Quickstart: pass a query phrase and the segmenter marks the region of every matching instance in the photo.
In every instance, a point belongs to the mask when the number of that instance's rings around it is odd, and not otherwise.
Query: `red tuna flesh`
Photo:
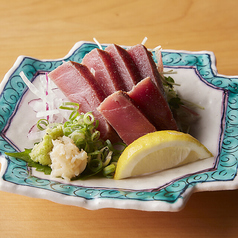
[[[48,74],[50,78],[70,101],[78,103],[80,107],[79,111],[85,113],[91,111],[94,115],[97,120],[99,120],[99,125],[98,130],[100,131],[102,139],[110,139],[113,141],[119,138],[116,133],[101,114],[96,109],[105,98],[106,96],[102,89],[100,87],[92,74],[87,67],[81,64],[74,62],[70,61],[63,64]]]
[[[139,44],[132,47],[127,50],[134,62],[138,69],[142,79],[147,78],[145,77],[150,77],[151,79],[162,92],[164,92],[163,85],[156,65],[152,57],[152,53],[148,51],[146,47],[144,45],[140,44]]]
[[[98,83],[104,91],[107,96],[119,90],[125,90],[125,87],[121,78],[119,74],[118,73],[117,68],[111,57],[106,51],[99,49],[95,48],[97,49],[94,49],[84,56],[82,63],[83,64],[87,66],[90,70],[93,69],[95,73],[95,77]]]
[[[138,70],[130,55],[126,50],[119,46],[114,44],[112,44],[107,47],[106,47],[105,51],[109,53],[117,67],[118,72],[120,75],[124,83],[126,91],[130,91],[134,85],[135,85],[143,78],[141,78]]]
[[[158,88],[152,81],[149,76],[140,82],[129,92],[128,93],[129,96],[141,110],[144,114],[149,120],[156,128],[158,130],[178,130],[178,128],[175,120],[168,104],[164,96]]]
[[[118,91],[107,97],[107,98],[102,102],[98,108],[98,110],[107,120],[116,131],[120,137],[127,145],[131,143],[135,140],[144,135],[148,133],[156,131],[155,127],[154,127],[142,113],[133,103],[132,101],[126,93],[121,91]]]

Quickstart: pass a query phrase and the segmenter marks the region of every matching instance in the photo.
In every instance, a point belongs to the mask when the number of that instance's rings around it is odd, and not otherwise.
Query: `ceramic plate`
[[[36,97],[26,86],[19,75],[22,70],[30,81],[38,87],[40,83],[40,76],[46,72],[50,72],[65,61],[72,60],[80,63],[85,54],[99,46],[90,42],[78,42],[64,58],[55,60],[41,60],[21,55],[2,81],[0,88],[0,147],[1,155],[0,190],[7,191],[33,197],[44,198],[59,203],[78,206],[90,209],[110,208],[133,209],[152,211],[177,211],[183,208],[191,194],[198,191],[236,189],[238,185],[237,173],[238,141],[238,112],[237,87],[238,77],[229,77],[217,74],[213,52],[193,52],[169,50],[163,50],[162,55],[165,71],[173,70],[174,74],[172,76],[179,85],[176,90],[185,99],[202,106],[204,109],[197,109],[200,116],[199,120],[191,126],[191,134],[198,139],[213,153],[214,157],[187,165],[146,176],[137,178],[131,178],[118,181],[103,178],[97,179],[80,180],[68,183],[60,179],[54,179],[33,170],[29,174],[29,169],[24,161],[14,158],[5,156],[3,152],[13,152],[32,147],[32,142],[27,139],[28,130],[37,120],[35,112],[29,106],[28,102]]]

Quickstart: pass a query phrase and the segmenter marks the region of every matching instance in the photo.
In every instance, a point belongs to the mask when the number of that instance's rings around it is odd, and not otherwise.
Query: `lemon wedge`
[[[213,156],[211,152],[202,144],[195,138],[188,134],[176,131],[158,131],[147,134],[141,137],[130,144],[123,152],[120,157],[118,161],[117,166],[114,177],[117,180],[129,177],[142,175],[144,174],[156,172],[175,167],[196,161],[202,159],[208,158]]]

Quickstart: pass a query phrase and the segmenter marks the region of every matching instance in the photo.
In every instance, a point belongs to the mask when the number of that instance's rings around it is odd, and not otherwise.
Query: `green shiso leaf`
[[[38,163],[33,161],[29,155],[32,149],[25,149],[25,150],[21,152],[5,153],[8,157],[9,156],[20,159],[25,161],[29,167],[33,167],[36,168],[36,171],[43,172],[47,175],[50,175],[51,173],[51,169],[50,167],[46,165],[42,165]]]

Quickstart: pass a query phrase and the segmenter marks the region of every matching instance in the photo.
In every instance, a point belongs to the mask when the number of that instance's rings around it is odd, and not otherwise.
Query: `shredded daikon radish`
[[[39,90],[35,87],[33,83],[31,83],[25,75],[23,71],[22,72],[21,70],[20,75],[22,79],[31,91],[37,96],[43,100],[45,100],[45,95]]]
[[[52,109],[54,110],[50,110],[37,112],[36,117],[44,117],[54,115],[60,112],[59,111],[58,109]],[[49,119],[48,121],[50,121]]]
[[[95,71],[92,67],[90,70],[90,71],[95,77]]]
[[[160,50],[161,52],[162,48],[160,45],[156,47],[151,51],[155,51],[155,52]]]
[[[98,39],[94,38],[93,39],[97,45],[98,45],[99,49],[103,50],[102,46],[101,45],[97,40]]]
[[[142,42],[141,44],[144,45],[146,42],[148,38],[146,37],[145,37]]]
[[[30,131],[28,134],[27,138],[31,141],[35,142],[39,142],[39,140],[41,140],[44,135],[44,131]]]
[[[22,79],[28,87],[29,89],[37,98],[32,100],[28,103],[36,113],[36,118],[44,118],[51,123],[55,122],[62,123],[68,119],[69,117],[69,112],[66,111],[68,110],[63,110],[59,109],[60,106],[65,99],[65,97],[60,93],[58,93],[58,89],[56,85],[48,78],[47,74],[43,75],[40,75],[40,83],[36,89],[36,87],[33,83],[29,81],[24,72],[20,72],[20,75]],[[42,137],[41,133],[31,128],[28,133],[28,138],[33,141]]]
[[[161,50],[162,52],[162,48],[160,45],[156,47],[151,51],[154,51],[156,59],[157,59],[157,61],[156,65],[158,70],[160,74],[163,74],[164,67],[163,66],[162,55]]]

